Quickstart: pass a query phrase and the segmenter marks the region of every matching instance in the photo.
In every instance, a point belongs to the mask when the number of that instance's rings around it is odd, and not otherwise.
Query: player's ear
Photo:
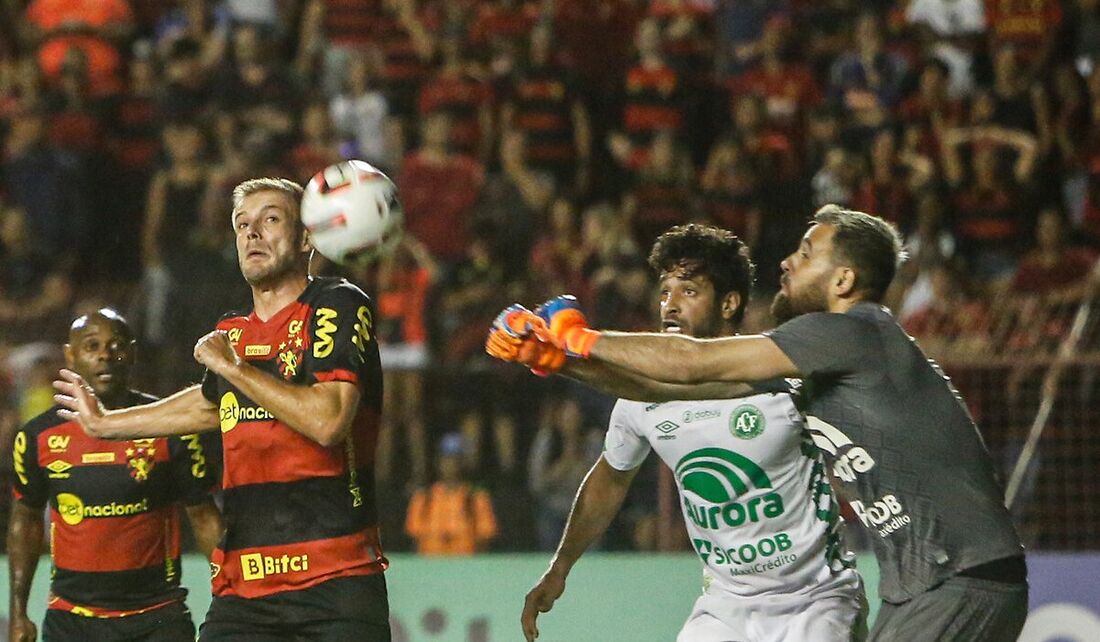
[[[732,319],[741,304],[741,298],[738,292],[732,291],[724,296],[721,303],[721,315],[724,320],[728,320]]]
[[[303,225],[301,232],[301,236],[300,251],[305,253],[312,252],[314,248],[313,247],[311,242],[310,235],[309,231]]]
[[[851,267],[842,266],[835,269],[833,281],[833,289],[836,296],[842,298],[850,296],[855,292],[856,286],[856,273]]]

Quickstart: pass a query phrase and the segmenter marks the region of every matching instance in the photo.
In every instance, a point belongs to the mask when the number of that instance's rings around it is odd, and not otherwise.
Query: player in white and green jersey
[[[684,642],[844,641],[862,639],[865,632],[863,588],[841,537],[841,524],[822,458],[809,434],[789,383],[778,381],[741,398],[653,403],[619,400],[612,414],[604,451],[580,489],[559,548],[548,570],[528,595],[522,618],[527,641],[537,638],[536,614],[548,611],[564,589],[565,579],[576,560],[604,531],[621,506],[633,477],[652,448],[674,473],[689,536],[704,565],[703,592],[677,639]],[[702,337],[734,334],[743,316],[754,272],[744,244],[730,232],[709,226],[689,225],[670,229],[658,239],[650,255],[650,265],[660,273],[660,306],[662,330]],[[634,394],[627,383],[620,391],[625,396]]]

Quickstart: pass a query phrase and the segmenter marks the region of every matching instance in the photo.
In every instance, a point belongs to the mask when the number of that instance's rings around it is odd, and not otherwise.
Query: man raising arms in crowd
[[[68,370],[56,384],[63,417],[79,421],[89,434],[118,439],[221,428],[224,454],[225,537],[213,556],[213,601],[200,633],[200,640],[390,640],[388,599],[383,572],[387,565],[378,538],[373,468],[382,394],[380,365],[372,325],[372,304],[365,294],[343,279],[309,277],[309,261],[312,249],[298,209],[303,188],[289,180],[268,178],[248,180],[234,189],[232,220],[240,269],[253,293],[253,310],[245,315],[229,314],[195,345],[194,356],[208,370],[203,382],[143,408],[106,412],[82,377]]]
[[[197,434],[114,442],[86,436],[78,424],[65,417],[57,405],[27,423],[14,437],[15,498],[8,528],[10,616],[8,636],[12,642],[35,641],[37,629],[27,616],[27,603],[36,566],[43,551],[43,508],[50,506],[50,540],[54,566],[42,634],[44,640],[147,640],[191,642],[196,632],[184,599],[188,591],[180,586],[180,503],[184,503],[199,549],[209,558],[222,533],[222,519],[210,495],[218,486],[216,454],[205,449],[206,440]],[[155,398],[129,389],[130,375],[135,359],[135,340],[127,322],[113,310],[103,309],[74,320],[64,350],[67,367],[83,378],[108,408],[126,408],[152,403]]]
[[[512,318],[509,325],[534,328],[569,354],[645,380],[687,387],[679,398],[713,399],[715,384],[764,381],[784,376],[802,378],[808,395],[808,425],[861,522],[868,528],[879,565],[882,605],[871,633],[871,640],[1015,640],[1027,614],[1027,582],[1023,549],[1013,527],[988,452],[959,394],[940,370],[904,332],[881,302],[902,257],[901,240],[895,228],[878,217],[827,205],[818,211],[797,250],[782,262],[782,286],[773,303],[773,312],[782,325],[762,335],[700,339],[676,335],[600,332],[589,329],[574,299],[561,297],[544,306],[542,317]],[[616,386],[598,375],[599,368],[566,368],[565,373],[614,394]],[[727,396],[744,395],[731,386]]]
[[[832,495],[821,455],[814,446],[787,384],[781,381],[746,398],[660,403],[619,400],[613,411],[603,453],[580,488],[559,548],[547,572],[528,594],[521,621],[528,642],[539,636],[535,622],[539,612],[547,612],[564,590],[567,574],[589,545],[602,535],[625,499],[630,484],[649,451],[654,449],[675,475],[689,536],[704,565],[704,590],[677,639],[684,642],[770,639],[847,642],[866,635],[865,603],[853,556],[844,548],[838,506]],[[700,337],[732,336],[742,320],[755,272],[745,246],[733,233],[710,226],[689,225],[670,229],[656,240],[648,262],[659,275],[659,306],[662,331]]]

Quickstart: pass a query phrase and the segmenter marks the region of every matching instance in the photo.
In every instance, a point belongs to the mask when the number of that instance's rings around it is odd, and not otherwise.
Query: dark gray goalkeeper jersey
[[[802,315],[767,333],[803,374],[808,401],[808,425],[815,442],[823,450],[855,513],[869,531],[880,569],[880,595],[888,602],[903,602],[931,588],[960,571],[1001,558],[1020,555],[1024,552],[1003,502],[1003,490],[995,479],[990,456],[962,399],[937,364],[929,360],[884,307],[863,302],[846,313],[815,313]]]

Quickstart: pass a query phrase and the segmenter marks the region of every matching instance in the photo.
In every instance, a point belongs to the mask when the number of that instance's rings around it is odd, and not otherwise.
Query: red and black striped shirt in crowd
[[[49,607],[88,616],[113,617],[135,614],[183,600],[187,591],[180,586],[180,502],[192,505],[206,501],[218,482],[216,452],[210,452],[208,439],[204,435],[119,441],[98,439],[86,435],[78,423],[59,418],[56,406],[28,422],[15,436],[13,451],[15,499],[36,510],[49,505],[51,551],[54,563]],[[137,406],[155,401],[154,397],[131,391],[127,406]]]
[[[371,301],[362,291],[342,278],[313,278],[300,297],[264,322],[255,315],[225,317],[216,327],[227,332],[239,356],[251,365],[286,381],[306,386],[324,382],[347,382],[357,386],[362,397],[348,437],[339,445],[326,448],[295,431],[222,378],[208,372],[202,386],[204,396],[219,406],[224,459],[224,498],[225,538],[214,554],[213,594],[254,598],[311,587],[334,578],[382,573],[388,564],[380,549],[372,469],[381,408],[382,383]]]
[[[575,162],[574,127],[572,109],[578,98],[565,70],[555,66],[538,66],[518,72],[509,89],[509,102],[515,107],[511,125],[526,134],[527,160],[536,167],[554,167]]]

